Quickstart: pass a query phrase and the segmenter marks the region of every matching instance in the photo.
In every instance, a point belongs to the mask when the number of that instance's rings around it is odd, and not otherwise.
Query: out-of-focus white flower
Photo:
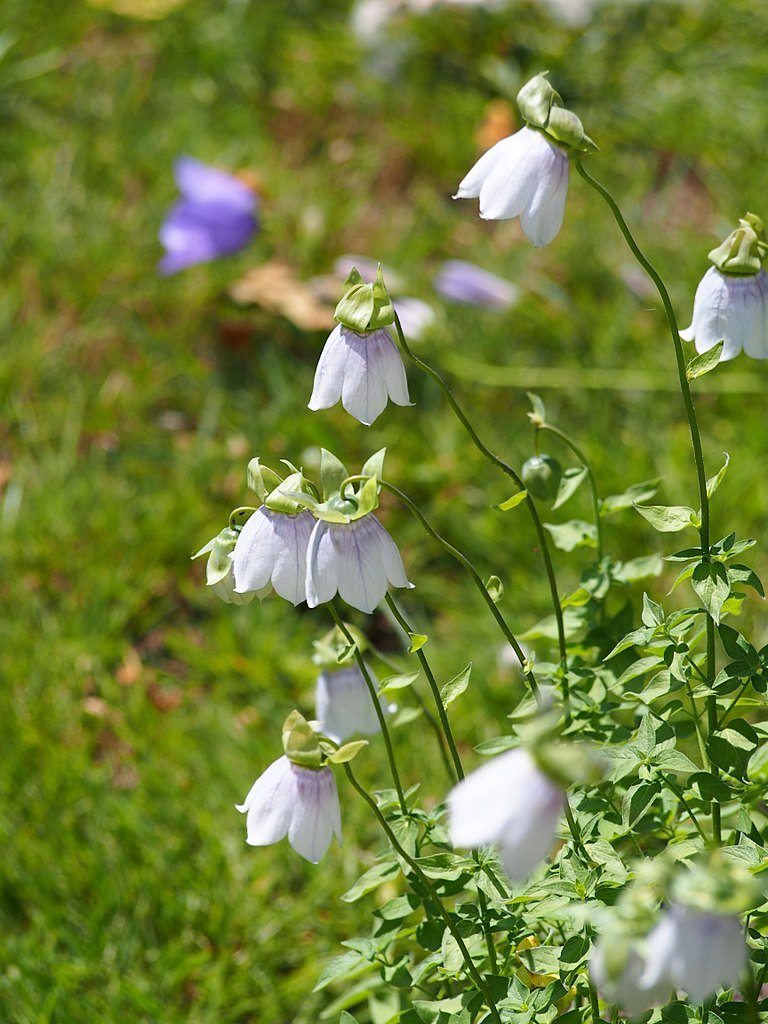
[[[447,799],[451,842],[456,846],[475,848],[491,843],[499,843],[503,864],[511,879],[524,880],[553,847],[557,828],[565,802],[565,792],[538,767],[530,753],[523,749],[515,749],[495,758],[465,778],[449,794]]]
[[[242,805],[237,805],[238,810],[247,814],[247,844],[254,846],[271,845],[286,836],[294,850],[312,863],[317,863],[327,851],[334,833],[341,843],[341,821],[337,786],[332,772],[327,766],[317,770],[303,767],[282,756],[272,763],[253,785]]]
[[[318,520],[312,532],[307,553],[306,584],[307,602],[310,608],[329,601],[338,593],[344,601],[364,612],[371,613],[384,598],[389,583],[395,587],[412,588],[413,584],[408,581],[399,551],[391,537],[372,513],[346,524],[334,523]]]
[[[731,988],[738,984],[747,964],[747,949],[744,929],[737,914],[720,914],[676,904],[670,907],[648,937],[645,969],[638,980],[639,987],[647,989],[656,986],[666,979],[670,986],[686,991],[694,1002],[701,1003],[721,988]]]
[[[557,21],[569,27],[578,28],[587,25],[591,19],[599,0],[545,0],[546,5],[550,10],[552,17]]]
[[[322,672],[317,680],[315,698],[315,711],[321,733],[340,744],[355,734],[371,735],[380,732],[380,723],[368,688],[359,666],[355,665],[347,668]],[[376,678],[369,668],[368,673],[376,686]]]
[[[429,304],[418,298],[405,296],[397,299],[393,304],[401,324],[406,340],[413,341],[418,341],[424,334],[436,321],[436,315],[434,310]]]
[[[294,515],[277,512],[262,506],[252,514],[243,527],[235,545],[233,556],[235,593],[261,592],[271,584],[277,594],[296,605],[305,600],[306,552],[315,519],[306,511]]]
[[[768,358],[768,273],[763,269],[754,274],[740,275],[725,273],[713,266],[704,275],[696,290],[691,326],[679,333],[683,340],[694,341],[697,352],[702,353],[712,348],[721,340],[725,341],[720,361],[732,360],[743,349],[748,356],[757,359]]]
[[[519,217],[523,231],[534,245],[543,246],[552,241],[562,227],[569,176],[569,161],[565,149],[541,131],[525,126],[515,134],[497,143],[480,158],[461,182],[454,198],[480,198],[480,217],[491,221]]]
[[[589,968],[592,979],[607,999],[619,1005],[631,1016],[636,1016],[655,1005],[664,1002],[670,994],[671,984],[664,976],[653,984],[641,984],[641,979],[646,969],[646,962],[639,949],[632,946],[626,947],[623,965],[618,972],[612,974],[609,965],[610,958],[617,950],[607,949],[604,940],[598,940],[591,959]],[[643,948],[645,943],[637,940]]]
[[[384,328],[360,334],[339,323],[329,336],[317,366],[312,394],[308,406],[313,411],[332,407],[341,399],[344,409],[364,425],[371,425],[385,408],[389,399],[401,407],[410,405],[405,369],[399,352],[388,330]]]
[[[519,299],[519,289],[511,283],[471,263],[459,260],[448,260],[442,264],[434,281],[435,290],[443,297],[451,301],[468,304],[494,310],[506,309]]]

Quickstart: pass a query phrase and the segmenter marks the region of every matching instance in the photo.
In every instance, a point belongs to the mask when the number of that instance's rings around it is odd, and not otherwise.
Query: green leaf
[[[408,635],[411,642],[407,652],[411,653],[415,653],[421,649],[427,642],[429,638],[427,634],[411,633],[409,631]]]
[[[487,756],[491,756],[502,753],[519,746],[520,742],[518,738],[514,736],[499,736],[483,741],[474,747],[474,751],[479,754]]]
[[[705,352],[698,355],[692,358],[687,365],[686,372],[686,376],[689,381],[699,378],[712,370],[718,365],[725,342],[721,340],[716,345]]]
[[[685,773],[694,773],[698,771],[698,767],[683,753],[675,749],[666,749],[660,751],[653,759],[654,763],[662,770],[667,771]]]
[[[751,587],[757,591],[761,597],[765,597],[765,593],[763,585],[760,579],[749,566],[733,563],[727,567],[728,578],[731,584],[742,584]]]
[[[472,667],[471,661],[462,671],[442,687],[440,693],[442,702],[445,709],[458,697],[466,690],[468,685]]]
[[[725,567],[719,562],[702,562],[695,566],[692,575],[692,587],[717,625],[720,620],[721,610],[730,593],[730,585]]]
[[[566,503],[573,495],[587,476],[588,470],[586,466],[575,467],[567,468],[563,473],[558,490],[556,499],[552,506],[552,510],[556,510]]]
[[[627,790],[622,801],[622,823],[625,828],[629,829],[639,820],[661,790],[661,783],[655,782],[641,782]]]
[[[362,749],[369,745],[369,741],[361,739],[349,742],[341,746],[327,757],[327,762],[334,764],[344,764],[352,761]]]
[[[661,481],[657,478],[652,480],[645,481],[632,485],[620,494],[610,495],[600,501],[600,516],[608,516],[618,511],[622,511],[631,508],[637,503],[641,503],[647,501],[654,496]]]
[[[552,536],[553,542],[558,549],[568,552],[572,551],[578,547],[585,546],[593,548],[597,546],[597,536],[594,524],[579,520],[572,520],[562,524],[543,523],[544,526]]]
[[[504,585],[498,576],[492,574],[485,584],[485,587],[494,603],[494,604],[498,604],[502,601],[504,594]]]
[[[522,503],[528,496],[527,490],[521,490],[500,504],[495,507],[502,511],[507,511],[513,509]]]
[[[632,631],[624,636],[605,657],[606,662],[607,661],[633,646],[645,646],[650,639],[653,631],[652,628],[640,628]]]
[[[717,766],[738,778],[744,779],[749,761],[758,743],[758,736],[754,729],[745,721],[740,718],[730,721],[727,727],[707,737],[706,746],[712,760]]]
[[[385,696],[402,689],[410,687],[418,678],[420,673],[418,671],[412,673],[395,675],[388,677],[381,682],[379,688],[379,694]]]
[[[391,860],[376,864],[363,874],[351,888],[340,897],[343,902],[352,903],[373,891],[383,884],[394,880],[400,873],[399,865]]]
[[[650,598],[647,593],[643,593],[643,608],[641,617],[644,625],[648,627],[655,627],[664,623],[665,618],[662,606]]]
[[[717,474],[706,481],[706,493],[710,499],[719,487],[729,466],[730,458],[729,454],[726,451],[724,454],[725,462]]]
[[[721,802],[729,800],[733,795],[730,789],[720,778],[709,772],[699,771],[689,777],[688,782],[688,788],[696,790],[704,801],[716,800]]]
[[[625,583],[630,583],[660,576],[663,570],[663,560],[659,553],[635,558],[623,563],[617,563],[613,568],[611,573],[614,580]]]
[[[749,760],[747,767],[747,775],[750,781],[754,783],[768,783],[768,743],[764,743],[754,751]]]
[[[678,532],[690,526],[698,527],[700,523],[699,518],[691,507],[683,506],[646,506],[635,503],[634,507],[657,532],[670,533]]]
[[[349,951],[333,958],[326,966],[314,987],[313,991],[320,991],[332,982],[338,980],[348,980],[360,974],[362,970],[368,969],[369,965],[357,951]]]
[[[718,631],[721,642],[728,657],[735,661],[744,660],[755,669],[759,666],[759,659],[755,648],[738,631],[727,625],[719,624]]]

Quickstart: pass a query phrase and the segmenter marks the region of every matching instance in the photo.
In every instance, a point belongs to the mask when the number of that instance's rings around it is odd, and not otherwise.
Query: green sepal
[[[531,79],[520,91],[517,96],[517,104],[525,121],[529,126],[545,132],[557,142],[579,152],[590,153],[598,150],[597,145],[586,135],[581,121],[574,113],[563,106],[562,99],[547,79],[548,72],[543,72]]]
[[[324,502],[333,495],[339,493],[343,482],[349,475],[347,470],[338,458],[329,451],[321,448],[320,480]]]
[[[304,491],[305,480],[301,471],[297,471],[278,484],[264,499],[264,505],[270,510],[282,513],[295,515],[314,504],[314,499]]]
[[[339,627],[335,626],[318,640],[313,642],[314,650],[312,657],[312,662],[323,670],[333,671],[346,664],[350,663],[354,656],[355,649],[363,653],[369,646],[368,640],[362,632],[353,625],[345,624],[346,628],[353,640],[352,645]]]
[[[383,278],[382,268],[379,263],[376,277],[373,283],[367,284],[354,266],[345,282],[345,293],[335,309],[335,319],[344,326],[360,334],[384,328],[394,322],[394,307]]]
[[[221,581],[227,576],[231,569],[230,555],[234,548],[239,532],[228,526],[223,529],[217,536],[213,538],[202,548],[193,555],[192,560],[205,554],[209,554],[206,570],[206,582],[208,586],[212,586]]]
[[[334,764],[344,764],[352,761],[362,749],[369,745],[369,741],[365,740],[355,740],[341,746],[331,754],[327,755],[327,762]]]
[[[368,458],[362,468],[361,473],[362,476],[374,476],[380,480],[383,476],[383,465],[387,450],[386,447],[381,449]]]
[[[723,273],[735,275],[753,275],[759,272],[768,250],[768,245],[762,220],[754,214],[747,213],[739,221],[739,225],[720,245],[709,252],[708,257],[715,267]]]
[[[358,494],[358,510],[350,516],[352,521],[359,519],[372,512],[378,507],[379,502],[378,498],[379,492],[378,481],[375,476],[371,476],[364,483]]]
[[[320,743],[320,739],[299,711],[294,710],[284,722],[282,730],[282,739],[285,756],[295,764],[310,769],[319,770],[322,766],[323,754]]]
[[[258,457],[250,460],[246,472],[247,486],[257,494],[263,504],[268,494],[280,485],[281,478],[277,473],[266,466],[262,466]]]

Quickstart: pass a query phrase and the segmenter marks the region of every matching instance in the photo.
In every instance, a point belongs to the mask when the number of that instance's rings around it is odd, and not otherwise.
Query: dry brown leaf
[[[242,305],[255,304],[271,313],[284,316],[302,330],[330,330],[334,325],[333,310],[319,301],[309,286],[299,280],[290,266],[276,261],[272,261],[254,268],[230,286],[229,293],[234,301]]]

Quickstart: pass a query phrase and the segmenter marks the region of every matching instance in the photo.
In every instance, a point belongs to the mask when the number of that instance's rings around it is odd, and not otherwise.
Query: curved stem
[[[512,479],[519,491],[526,491],[525,485],[515,469],[489,449],[480,438],[453,394],[449,386],[439,372],[413,352],[406,341],[399,318],[395,312],[395,326],[402,350],[410,361],[435,381],[475,446],[485,458]],[[548,580],[557,628],[559,652],[564,672],[564,691],[567,695],[567,653],[565,631],[556,578],[549,548],[548,539],[534,502],[530,495],[526,495],[525,504],[535,529]]]
[[[442,699],[439,687],[427,658],[422,649],[415,652],[428,681],[439,718],[451,755],[458,780],[462,780],[465,776],[448,717]],[[387,593],[385,600],[390,610],[398,623],[407,634],[412,635],[413,631],[409,624],[398,608],[391,594]]]
[[[355,659],[366,683],[377,715],[385,745],[390,768],[402,813],[407,814],[407,805],[401,783],[385,714],[381,706],[376,689],[372,681],[363,657],[352,636],[334,604],[328,603],[327,608],[337,626],[353,649]]]
[[[701,525],[699,529],[703,562],[711,562],[710,537],[710,512],[701,436],[686,370],[686,364],[677,321],[669,294],[660,275],[638,246],[617,204],[607,189],[587,172],[580,157],[573,160],[577,171],[584,181],[598,193],[608,205],[632,253],[654,283],[660,295],[669,326],[674,349],[678,377],[689,426],[695,465],[701,513]],[[707,614],[707,679],[713,681],[715,674],[715,625],[711,616]],[[721,842],[720,807],[716,800],[712,802],[713,829],[715,841],[719,846]],[[707,699],[708,728],[712,731],[717,728],[717,712],[716,697],[712,696]]]
[[[663,773],[659,772],[658,777],[676,797],[689,816],[695,828],[706,845],[710,844],[709,839],[703,829],[680,788],[667,776]]]
[[[466,556],[435,531],[415,504],[407,495],[394,485],[384,480],[379,480],[381,486],[397,497],[418,520],[424,529],[436,540],[468,571],[507,640],[517,656],[522,666],[526,660],[526,655],[496,605],[474,566]],[[534,695],[539,701],[540,691],[533,672],[530,670],[524,674]]]
[[[545,422],[537,425],[536,434],[541,430],[548,431],[556,436],[575,454],[586,470],[590,488],[596,532],[597,544],[597,558],[598,562],[602,561],[604,550],[602,524],[597,486],[593,471],[583,452],[569,436],[559,428]]]
[[[415,861],[400,844],[389,824],[372,797],[358,782],[347,762],[343,766],[351,784],[367,803],[375,815],[393,847],[399,855],[410,867],[419,878],[422,884],[437,907],[439,912],[456,943],[462,955],[468,972],[485,1001],[496,1024],[502,1024],[498,1010],[484,981],[474,964],[465,943],[452,918],[442,902],[430,880]]]

